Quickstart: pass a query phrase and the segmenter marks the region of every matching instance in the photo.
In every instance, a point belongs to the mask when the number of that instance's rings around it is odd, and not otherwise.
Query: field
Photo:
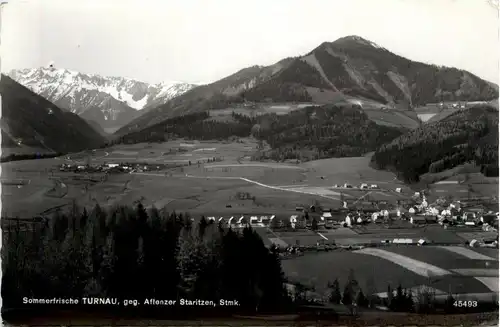
[[[226,214],[250,213],[256,211],[271,213],[288,213],[298,206],[306,206],[317,203],[330,207],[338,207],[342,198],[361,201],[368,192],[371,198],[379,197],[385,200],[395,200],[412,194],[411,190],[395,180],[392,173],[375,170],[369,167],[369,156],[356,158],[327,159],[300,164],[249,161],[258,144],[252,139],[241,139],[230,142],[170,141],[172,142],[113,146],[109,148],[72,154],[57,158],[10,162],[2,164],[3,215],[10,217],[30,217],[73,202],[86,206],[92,206],[96,201],[104,206],[141,201],[146,206],[165,207],[169,210],[183,210],[208,215],[212,212]],[[130,163],[166,164],[170,167],[159,171],[109,175],[105,181],[97,174],[59,172],[58,167],[63,163],[75,164]],[[356,186],[362,183],[377,183],[382,190],[374,191],[333,189],[334,184],[349,183]],[[13,185],[11,180],[27,180],[29,184]],[[394,192],[395,187],[402,187],[405,193],[401,195]],[[68,188],[64,190],[56,189],[62,187]]]
[[[364,109],[365,113],[367,114],[369,118],[378,124],[383,125],[395,127],[404,127],[410,129],[414,129],[419,127],[420,123],[419,119],[415,113],[410,111],[403,111],[392,109],[383,110],[379,109],[369,110]]]
[[[430,247],[400,246],[387,246],[382,249],[376,248],[368,248],[352,252],[340,250],[332,252],[313,254],[282,261],[284,269],[289,279],[302,282],[308,285],[314,285],[317,291],[325,292],[328,282],[338,278],[341,285],[345,284],[350,269],[353,269],[356,277],[361,286],[365,289],[368,279],[374,279],[376,292],[386,292],[388,283],[395,288],[399,283],[406,288],[411,288],[423,285],[430,285],[441,293],[445,294],[449,291],[459,294],[483,294],[479,297],[490,298],[494,292],[498,292],[498,281],[492,284],[492,278],[497,278],[498,274],[498,261],[490,260],[474,260],[442,248]]]

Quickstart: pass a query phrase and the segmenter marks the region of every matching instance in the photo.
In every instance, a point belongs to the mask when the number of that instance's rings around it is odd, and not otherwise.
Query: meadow
[[[327,284],[337,278],[342,286],[346,283],[350,268],[354,271],[356,277],[362,288],[366,289],[367,283],[372,282],[376,292],[385,292],[389,284],[393,289],[400,284],[405,288],[412,288],[424,285],[437,289],[437,293],[446,294],[450,292],[464,296],[470,296],[491,299],[493,293],[498,292],[498,281],[496,290],[491,284],[491,277],[481,277],[481,271],[473,267],[485,266],[485,262],[492,262],[488,267],[493,276],[498,275],[498,262],[490,261],[479,262],[449,251],[432,247],[398,246],[389,246],[379,249],[368,248],[352,252],[343,250],[338,250],[331,252],[311,254],[283,261],[282,265],[288,278],[312,286],[321,293],[327,291]],[[470,272],[478,271],[479,277],[472,276]]]

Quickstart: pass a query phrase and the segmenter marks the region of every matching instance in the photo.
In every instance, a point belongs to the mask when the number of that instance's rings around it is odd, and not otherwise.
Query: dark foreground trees
[[[290,303],[285,289],[284,278],[278,254],[267,249],[258,234],[249,227],[241,231],[224,230],[214,223],[194,222],[186,215],[162,212],[153,208],[148,213],[140,203],[136,208],[120,207],[106,212],[97,205],[91,213],[74,210],[67,214],[58,214],[46,223],[35,226],[30,232],[14,227],[4,231],[2,260],[3,268],[2,293],[4,308],[21,307],[23,298],[79,298],[87,296],[137,300],[142,304],[145,299],[170,300],[190,299],[213,300],[217,305],[220,299],[237,300],[240,306],[229,308],[232,312],[243,311],[283,311]],[[163,308],[168,311],[176,308]]]

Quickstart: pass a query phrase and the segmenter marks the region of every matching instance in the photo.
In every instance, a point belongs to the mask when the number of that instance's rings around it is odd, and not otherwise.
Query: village
[[[341,208],[330,208],[314,205],[307,207],[297,206],[295,213],[225,215],[221,216],[211,215],[205,216],[208,222],[216,223],[225,228],[239,229],[250,226],[257,230],[266,229],[276,236],[281,233],[286,235],[287,242],[283,242],[280,237],[271,237],[271,245],[284,252],[298,253],[302,250],[321,249],[325,250],[332,249],[338,244],[340,248],[355,249],[365,246],[380,246],[394,244],[423,246],[427,244],[438,245],[464,245],[472,247],[483,247],[498,248],[498,228],[499,214],[480,205],[471,204],[466,201],[439,199],[430,204],[423,192],[416,192],[414,197],[410,200],[393,204],[382,201],[363,202],[349,205],[345,200]],[[315,243],[310,242],[310,238],[303,234],[305,230],[318,236]],[[434,239],[427,237],[425,232],[440,230],[440,237],[433,233]],[[446,237],[457,233],[468,238]],[[348,244],[341,241],[348,238]],[[367,233],[372,237],[364,237]]]

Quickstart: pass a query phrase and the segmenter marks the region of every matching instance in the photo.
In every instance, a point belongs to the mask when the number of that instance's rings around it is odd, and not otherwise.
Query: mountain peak
[[[44,67],[20,69],[9,72],[9,77],[62,108],[87,118],[92,112],[92,119],[99,123],[103,127],[119,126],[125,124],[138,115],[137,111],[152,105],[160,105],[198,85],[171,81],[154,84],[147,83],[133,78],[108,76],[78,72],[64,68]]]
[[[353,44],[359,45],[370,46],[379,49],[384,49],[384,48],[375,43],[360,36],[354,35],[351,35],[340,38],[333,42],[333,44],[338,45],[344,45],[342,46]]]

